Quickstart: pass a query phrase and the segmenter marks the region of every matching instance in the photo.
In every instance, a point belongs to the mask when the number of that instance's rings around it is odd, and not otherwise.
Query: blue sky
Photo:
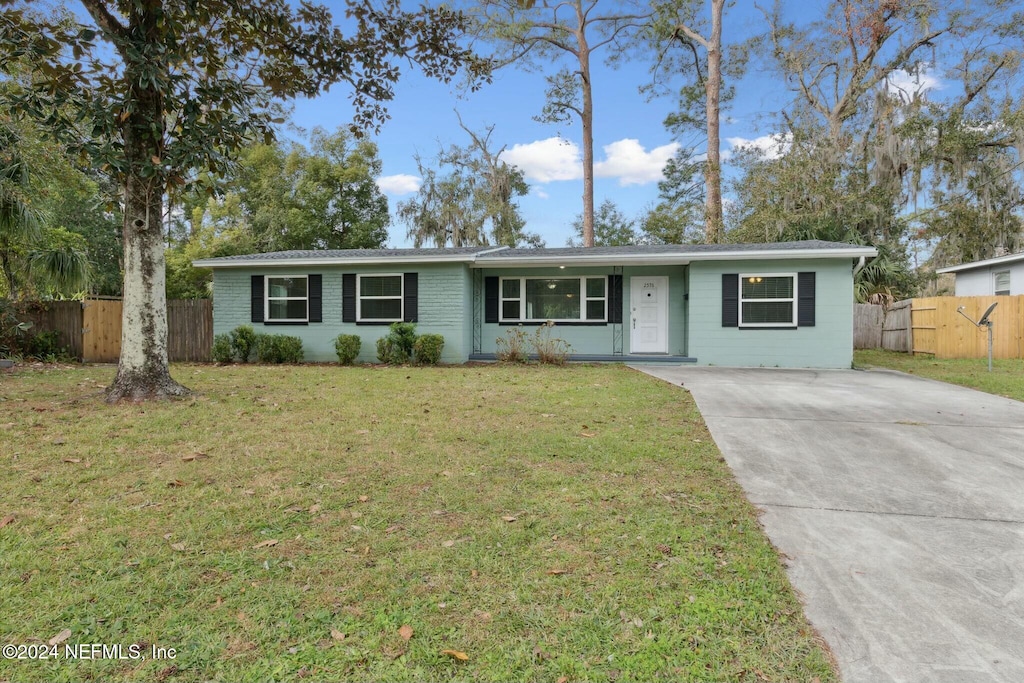
[[[558,64],[545,71],[527,72],[510,67],[496,73],[493,82],[460,98],[455,87],[424,78],[409,68],[395,88],[396,97],[388,106],[391,118],[375,137],[384,168],[378,183],[386,193],[393,215],[397,202],[412,197],[418,184],[415,154],[431,161],[441,146],[469,144],[469,137],[458,125],[457,109],[466,125],[476,132],[494,124],[493,147],[506,147],[504,159],[523,170],[532,191],[519,200],[527,231],[539,233],[549,246],[564,246],[572,234],[572,222],[582,211],[581,127],[578,121],[555,125],[534,121],[544,105],[545,74],[557,71]],[[626,61],[613,68],[606,65],[607,52],[593,54],[595,177],[595,206],[610,198],[627,216],[637,217],[656,202],[661,169],[679,144],[704,152],[707,138],[699,131],[675,141],[662,122],[676,107],[672,97],[649,99],[638,90],[651,79],[647,60]],[[737,96],[723,108],[721,134],[723,159],[740,144],[779,151],[771,136],[777,129],[779,114],[792,100],[793,94],[774,73],[752,59],[742,80],[733,84]],[[292,123],[306,129],[320,126],[331,130],[349,123],[352,111],[344,87],[312,99],[295,102]],[[740,43],[764,30],[764,17],[751,1],[742,0],[727,7],[722,38],[727,45]],[[785,8],[799,22],[816,20],[826,15],[828,0],[788,3]],[[411,246],[405,226],[396,222],[390,227],[389,247]],[[918,86],[902,84],[911,88],[942,88],[942,83],[930,75]],[[342,10],[339,3],[334,3],[337,21]]]
[[[493,146],[507,148],[505,159],[523,169],[532,192],[519,201],[529,231],[539,233],[550,246],[564,246],[572,232],[571,223],[582,210],[581,127],[579,123],[553,125],[534,122],[544,103],[544,72],[523,72],[511,67],[497,73],[492,83],[460,99],[455,88],[407,72],[396,86],[396,97],[388,106],[391,117],[376,137],[384,169],[379,183],[387,195],[393,214],[396,202],[412,197],[417,181],[416,152],[426,160],[435,156],[440,145],[467,145],[469,138],[459,127],[456,108],[469,128],[478,131],[494,124]],[[592,64],[595,108],[595,205],[611,198],[627,216],[636,216],[657,200],[657,183],[663,166],[678,144],[662,125],[666,115],[675,109],[671,97],[648,100],[637,88],[650,81],[647,62],[629,61],[614,69],[604,64],[607,54],[597,53]],[[722,127],[723,151],[743,140],[753,140],[771,132],[775,113],[788,99],[790,94],[754,67],[739,85]],[[346,90],[339,88],[315,99],[295,102],[292,123],[307,129],[317,126],[333,129],[348,124],[352,113]],[[762,17],[756,10],[733,7],[725,25],[725,41],[740,41],[760,29]],[[389,246],[410,246],[404,225],[395,224],[390,228]],[[680,142],[704,150],[706,140],[698,134]]]

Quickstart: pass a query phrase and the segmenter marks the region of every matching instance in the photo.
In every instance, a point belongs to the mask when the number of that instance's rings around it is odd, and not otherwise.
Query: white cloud
[[[397,196],[413,193],[418,191],[420,187],[421,181],[419,177],[408,174],[395,174],[397,175],[383,176],[379,177],[376,182],[381,191],[387,194]]]
[[[530,189],[530,193],[540,199],[547,199],[551,196],[545,191],[536,186],[532,186]]]
[[[914,95],[919,95],[931,90],[938,90],[943,88],[943,82],[939,77],[934,75],[934,71],[927,64],[921,66],[917,73],[901,70],[895,71],[886,78],[886,86],[889,93],[897,96],[906,101],[912,99]]]
[[[528,143],[515,145],[500,156],[504,161],[520,169],[528,181],[539,183],[581,179],[583,174],[580,148],[576,143],[555,137]],[[624,139],[603,146],[605,160],[594,162],[595,177],[617,178],[622,186],[655,182],[663,177],[663,168],[679,147],[678,143],[669,143],[648,151],[635,139]]]
[[[520,169],[528,181],[543,183],[559,180],[574,180],[582,177],[581,149],[574,143],[557,137],[552,137],[525,144],[517,144],[501,154],[501,160]]]
[[[674,142],[654,148],[649,152],[635,139],[624,139],[604,146],[605,160],[595,163],[595,176],[618,178],[620,186],[639,185],[655,182],[663,178],[663,170],[666,164],[679,148],[679,144]]]
[[[751,139],[739,137],[730,137],[726,138],[732,149],[737,150],[741,148],[753,148],[761,151],[766,159],[777,159],[787,152],[792,141],[792,136],[789,132],[784,134],[768,134]]]

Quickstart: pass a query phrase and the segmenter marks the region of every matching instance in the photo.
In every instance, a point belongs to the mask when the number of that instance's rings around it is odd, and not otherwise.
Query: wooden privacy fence
[[[913,334],[913,353],[930,354],[937,358],[981,358],[987,356],[987,330],[977,327],[957,312],[960,305],[964,307],[963,313],[976,322],[993,302],[999,304],[990,317],[993,323],[993,358],[1024,358],[1024,296],[980,296],[975,297],[937,297],[914,299],[911,314],[911,323]]]
[[[54,330],[59,333],[61,345],[67,349],[69,354],[86,362],[116,362],[120,356],[122,309],[122,301],[115,299],[91,299],[82,302],[74,301],[47,302],[41,306],[42,310],[32,316],[35,329],[42,331]],[[170,300],[168,304],[168,355],[170,361],[210,361],[211,357],[213,333],[212,304],[211,300]]]
[[[992,302],[999,304],[992,314],[993,328],[993,357],[998,358],[1024,358],[1024,296],[981,296],[977,297],[938,297],[920,298],[898,302],[885,311],[881,306],[858,304],[855,309],[855,348],[878,348],[918,354],[928,354],[940,359],[967,358],[982,358],[987,356],[987,330],[978,328],[956,311],[960,306],[964,306],[964,314],[977,321]]]

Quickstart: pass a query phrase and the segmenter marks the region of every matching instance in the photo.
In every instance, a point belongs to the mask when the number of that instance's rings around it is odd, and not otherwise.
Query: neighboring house
[[[955,296],[966,296],[1019,295],[1024,294],[1024,252],[938,269],[937,273],[955,273]]]
[[[394,320],[416,322],[419,333],[439,333],[446,339],[442,361],[494,360],[498,339],[512,326],[523,325],[529,332],[550,319],[555,324],[551,334],[570,343],[573,360],[693,363],[732,366],[849,367],[852,361],[853,275],[875,249],[821,241],[787,243],[519,249],[496,247],[314,251],[295,251],[202,259],[193,264],[214,269],[214,332],[220,334],[249,323],[260,331],[301,336],[307,361],[335,361],[333,341],[340,333],[358,334],[363,340],[360,361],[375,361],[375,344]]]

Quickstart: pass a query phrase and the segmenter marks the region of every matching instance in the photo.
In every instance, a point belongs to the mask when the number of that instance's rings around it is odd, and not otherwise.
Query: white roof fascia
[[[1019,261],[1024,261],[1024,253],[1018,253],[964,264],[936,269],[936,273],[952,273],[981,268],[1013,263]]]
[[[604,254],[589,256],[585,255],[522,257],[473,260],[471,268],[498,268],[512,266],[537,266],[568,265],[579,266],[615,263],[627,263],[633,265],[685,265],[693,261],[752,260],[780,260],[792,258],[856,258],[877,256],[877,249],[863,247],[846,249],[778,250],[688,253],[636,254]]]
[[[221,261],[217,259],[201,259],[193,261],[192,266],[199,268],[229,268],[266,267],[270,266],[279,267],[316,267],[330,265],[372,265],[410,263],[446,263],[463,262],[468,263],[473,260],[473,254],[462,254],[464,255],[403,257],[398,256],[362,258],[341,257],[319,258],[248,259],[242,259],[226,261]]]

